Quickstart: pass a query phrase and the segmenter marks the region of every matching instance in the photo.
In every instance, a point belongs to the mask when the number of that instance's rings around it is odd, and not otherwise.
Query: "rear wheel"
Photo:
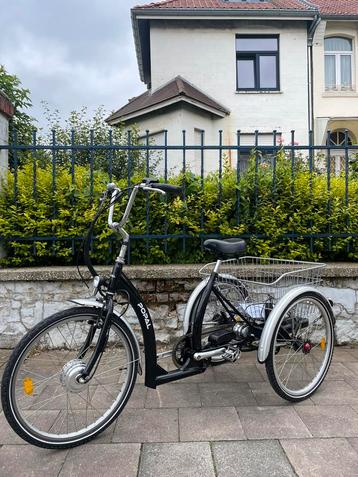
[[[280,396],[289,401],[297,402],[306,399],[316,391],[323,381],[328,371],[332,358],[334,346],[334,317],[330,306],[321,294],[313,292],[306,292],[295,298],[285,309],[275,329],[268,358],[266,362],[266,369],[269,380],[273,388]]]
[[[100,317],[100,310],[88,307],[76,307],[56,314],[46,319],[29,332],[20,342],[11,355],[5,370],[2,383],[2,404],[5,415],[12,428],[25,440],[40,447],[55,448],[71,447],[85,442],[102,432],[119,414],[125,405],[133,389],[135,383],[139,359],[135,339],[126,324],[113,315],[106,346],[100,360],[95,367],[88,382],[81,384],[78,379],[90,357],[97,342],[100,330],[96,328],[91,344],[84,350],[84,344],[87,336]]]

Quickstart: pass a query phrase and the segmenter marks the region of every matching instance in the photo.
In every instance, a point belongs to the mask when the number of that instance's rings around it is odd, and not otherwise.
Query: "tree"
[[[15,129],[17,132],[18,142],[23,144],[31,142],[31,138],[32,132],[35,127],[35,119],[24,111],[32,107],[32,102],[30,96],[30,90],[22,87],[22,83],[16,75],[12,75],[8,73],[4,65],[0,65],[0,88],[7,96],[15,108],[15,113],[10,123],[9,134],[12,139]]]
[[[113,146],[130,145],[134,146],[138,144],[138,134],[134,127],[128,132],[120,125],[112,129],[104,120],[109,115],[102,106],[98,107],[92,115],[88,115],[88,107],[83,107],[78,111],[72,111],[67,118],[63,121],[58,110],[52,111],[46,102],[42,102],[44,110],[44,114],[47,124],[45,129],[40,133],[39,141],[54,145],[66,145],[72,146],[69,150],[56,150],[56,163],[63,166],[69,166],[73,163],[77,165],[92,165],[95,170],[101,170],[111,174],[115,178],[125,178],[129,175],[146,173],[145,156],[139,151],[128,151],[110,147]],[[151,165],[148,172],[155,166],[155,161]],[[76,148],[79,144],[83,148]],[[89,146],[88,150],[82,146]]]

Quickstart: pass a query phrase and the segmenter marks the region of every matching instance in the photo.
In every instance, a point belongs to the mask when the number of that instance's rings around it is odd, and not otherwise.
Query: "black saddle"
[[[236,238],[230,238],[222,240],[214,239],[209,239],[204,242],[205,249],[209,250],[215,253],[220,257],[241,255],[245,253],[246,247],[246,243],[244,240]]]

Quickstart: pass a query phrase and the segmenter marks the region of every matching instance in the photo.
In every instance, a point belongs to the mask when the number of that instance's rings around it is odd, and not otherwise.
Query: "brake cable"
[[[84,262],[93,277],[98,276],[98,274],[93,265],[90,256],[90,251],[94,228],[100,216],[104,210],[108,209],[116,202],[122,197],[123,193],[131,189],[132,188],[127,188],[120,191],[120,192],[114,200],[109,202],[106,208],[105,206],[105,202],[107,198],[109,191],[107,190],[104,192],[100,200],[100,204],[98,209],[93,219],[90,224],[87,232],[83,239],[81,247],[83,254]],[[77,255],[77,270],[82,281],[88,289],[89,287],[80,269],[79,264],[80,252]]]

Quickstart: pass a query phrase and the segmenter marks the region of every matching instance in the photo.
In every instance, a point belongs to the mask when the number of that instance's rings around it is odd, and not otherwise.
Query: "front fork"
[[[97,329],[100,328],[100,332],[96,346],[90,358],[79,379],[79,382],[83,384],[88,381],[92,371],[101,358],[108,339],[108,335],[114,306],[113,299],[113,294],[107,292],[106,302],[101,312],[101,315],[97,323],[92,324],[83,346],[81,349],[79,357],[80,359],[84,357],[92,341]]]

